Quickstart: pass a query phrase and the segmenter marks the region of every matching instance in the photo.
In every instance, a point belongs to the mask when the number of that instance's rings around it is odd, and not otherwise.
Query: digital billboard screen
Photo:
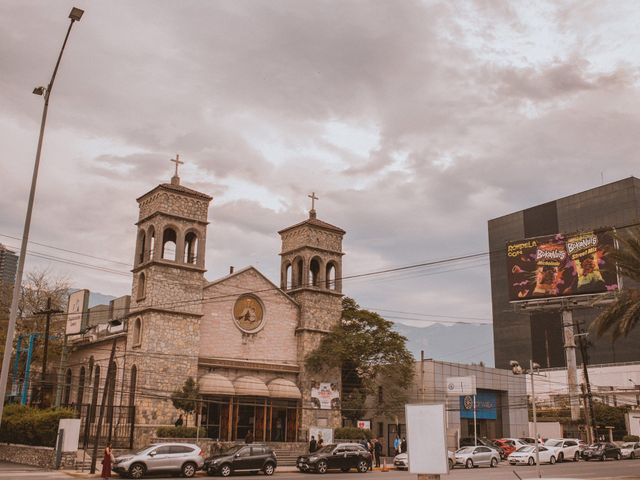
[[[615,250],[615,241],[612,230],[602,230],[576,233],[568,235],[562,234],[532,238],[507,243],[507,263],[510,301],[516,301],[603,293],[619,289],[616,265],[610,254]]]

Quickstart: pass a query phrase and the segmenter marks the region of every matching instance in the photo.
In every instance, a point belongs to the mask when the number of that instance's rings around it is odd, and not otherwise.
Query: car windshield
[[[335,444],[329,444],[314,452],[317,453],[331,453],[336,446]]]
[[[462,448],[458,449],[456,453],[471,453],[474,451],[475,447],[464,447]]]
[[[543,444],[546,446],[558,447],[562,447],[563,442],[562,441],[554,440],[548,440]]]
[[[230,447],[222,453],[226,454],[224,455],[229,455],[234,454],[241,449],[244,445],[235,445]]]
[[[153,445],[148,445],[137,451],[132,455],[139,455],[143,453],[149,449],[153,447],[157,447],[159,445],[155,445],[151,444]]]
[[[516,451],[521,452],[530,452],[536,449],[532,446],[523,446]]]

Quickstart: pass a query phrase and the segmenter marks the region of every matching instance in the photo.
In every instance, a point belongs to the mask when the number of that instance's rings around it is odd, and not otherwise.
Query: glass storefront
[[[202,413],[201,424],[206,430],[208,437],[225,441],[244,440],[250,431],[256,441],[289,442],[297,441],[297,435],[300,418],[300,401],[296,400],[276,399],[257,397],[247,397],[213,396],[204,398]]]

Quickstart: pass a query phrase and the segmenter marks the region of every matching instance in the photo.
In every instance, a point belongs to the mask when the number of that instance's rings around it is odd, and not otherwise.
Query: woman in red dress
[[[104,457],[102,461],[102,465],[101,478],[104,479],[109,479],[111,476],[111,469],[113,457],[112,452],[111,443],[108,443],[104,451]]]

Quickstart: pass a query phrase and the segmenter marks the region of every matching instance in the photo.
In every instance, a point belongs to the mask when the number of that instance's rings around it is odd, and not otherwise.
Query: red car
[[[497,446],[501,448],[505,455],[505,457],[508,457],[511,453],[515,451],[516,449],[515,443],[511,440],[503,439],[496,439],[498,440],[494,440],[494,442]]]

